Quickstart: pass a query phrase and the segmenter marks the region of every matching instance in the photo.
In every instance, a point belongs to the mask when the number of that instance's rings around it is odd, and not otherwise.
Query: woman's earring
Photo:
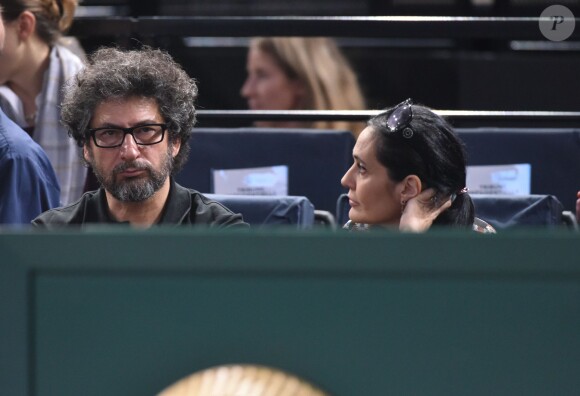
[[[401,203],[401,214],[403,214],[406,207],[407,202],[406,200],[402,200]]]

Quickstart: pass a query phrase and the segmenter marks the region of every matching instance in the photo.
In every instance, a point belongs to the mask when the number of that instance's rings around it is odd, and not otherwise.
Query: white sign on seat
[[[477,194],[493,194],[516,195],[529,195],[531,190],[531,164],[507,164],[505,165],[493,165],[467,166],[467,186],[470,193]]]
[[[288,195],[288,167],[283,164],[278,166],[236,169],[230,169],[212,170],[212,178],[213,192],[216,194],[241,195]]]

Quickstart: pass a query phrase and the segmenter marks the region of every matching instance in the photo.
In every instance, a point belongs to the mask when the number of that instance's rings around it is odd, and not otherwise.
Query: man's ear
[[[410,199],[415,197],[421,193],[422,189],[422,185],[421,181],[419,177],[415,175],[407,175],[399,184],[401,191],[400,196],[401,194],[401,201],[408,202]]]
[[[179,152],[181,145],[181,139],[175,139],[175,141],[171,143],[172,145],[172,156],[175,157]]]
[[[90,154],[90,150],[88,146],[89,143],[87,141],[83,146],[83,157],[86,163],[90,163],[91,156]]]
[[[35,31],[36,27],[36,18],[34,14],[29,11],[23,11],[19,16],[17,20],[18,26],[18,36],[21,40],[25,40],[29,38]]]

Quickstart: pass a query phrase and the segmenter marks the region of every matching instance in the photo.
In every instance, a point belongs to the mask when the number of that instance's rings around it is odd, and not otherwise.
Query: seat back
[[[318,209],[334,212],[338,196],[347,191],[340,185],[340,179],[351,165],[354,140],[352,133],[345,131],[306,129],[225,128],[200,128],[194,130],[190,142],[191,150],[188,161],[181,172],[176,177],[178,183],[205,193],[213,193],[211,182],[211,169],[235,169],[284,165],[288,166],[288,195],[306,196],[313,204]]]
[[[341,227],[348,222],[349,218],[348,214],[350,209],[350,206],[347,194],[342,194],[338,199],[336,204],[335,219],[336,217],[337,227]]]
[[[575,207],[576,193],[580,188],[580,130],[568,128],[487,128],[457,128],[456,130],[460,138],[465,142],[468,154],[468,165],[497,165],[523,163],[531,163],[531,194],[550,195],[556,196],[566,210],[572,211]]]
[[[221,203],[234,212],[243,214],[244,221],[255,227],[270,226],[294,226],[300,229],[310,228],[314,225],[315,213],[314,207],[307,197],[299,196],[257,196],[235,195],[203,194],[207,197]]]
[[[551,195],[537,195],[515,196],[498,195],[476,194],[470,194],[474,203],[476,215],[490,223],[495,229],[505,229],[515,227],[546,227],[550,229],[557,228],[563,226],[563,206],[555,196]]]
[[[469,194],[474,203],[476,216],[491,224],[494,228],[498,230],[516,227],[539,227],[556,228],[564,225],[563,218],[563,206],[555,196],[549,195],[535,195],[517,196],[501,195]],[[345,194],[340,196],[337,202],[336,215],[336,219],[339,226],[344,224],[349,220],[348,213],[350,209],[347,195]]]

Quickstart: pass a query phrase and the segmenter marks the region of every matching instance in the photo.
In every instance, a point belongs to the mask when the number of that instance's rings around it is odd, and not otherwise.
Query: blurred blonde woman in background
[[[328,38],[278,37],[259,37],[251,40],[247,60],[247,78],[239,93],[248,101],[248,107],[253,110],[365,110],[365,102],[355,74],[350,65],[334,41]],[[281,122],[262,121],[254,123],[258,127],[295,127],[350,130],[356,137],[366,124],[358,122],[330,121],[302,122],[287,121]]]
[[[71,26],[78,0],[0,0],[6,35],[4,50],[0,56],[0,105],[7,115],[30,134],[35,141],[45,150],[56,172],[61,188],[61,204],[68,204],[81,197],[84,187],[88,168],[83,166],[79,153],[79,149],[60,123],[59,107],[61,102],[61,88],[64,82],[76,74],[83,66],[81,59],[62,44],[61,35]]]

